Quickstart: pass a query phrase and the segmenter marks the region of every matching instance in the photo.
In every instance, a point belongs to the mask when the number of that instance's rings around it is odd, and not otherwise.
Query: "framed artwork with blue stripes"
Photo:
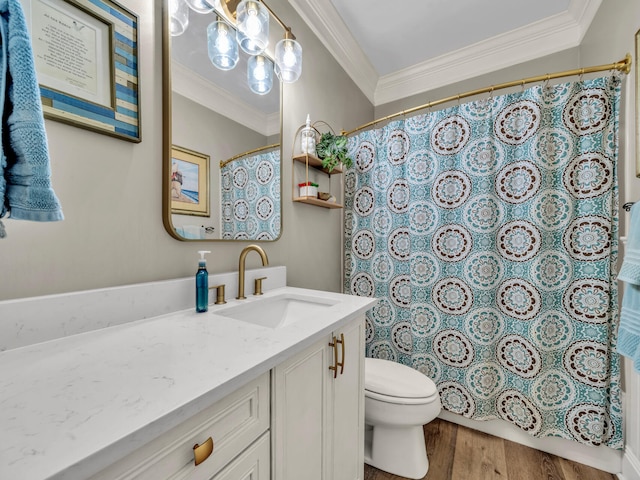
[[[112,0],[21,0],[30,31],[34,62],[39,83],[44,117],[133,142],[141,142],[138,58],[138,16]]]

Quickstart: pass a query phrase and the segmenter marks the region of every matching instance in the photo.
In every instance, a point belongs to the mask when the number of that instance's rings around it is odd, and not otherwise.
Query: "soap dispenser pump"
[[[208,272],[206,266],[205,254],[210,253],[210,251],[198,251],[200,257],[198,265],[198,269],[196,275],[196,312],[206,312],[208,309]]]

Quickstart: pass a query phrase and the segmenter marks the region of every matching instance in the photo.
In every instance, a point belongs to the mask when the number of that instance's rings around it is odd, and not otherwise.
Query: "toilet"
[[[435,419],[441,410],[441,403],[437,387],[432,380],[416,370],[398,363],[381,359],[365,358],[365,463],[379,469],[396,475],[414,479],[422,479],[426,474],[429,468],[423,430],[423,425]]]

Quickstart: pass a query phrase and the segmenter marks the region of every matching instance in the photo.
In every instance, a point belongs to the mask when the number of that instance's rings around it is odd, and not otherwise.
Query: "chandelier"
[[[268,94],[272,87],[274,73],[282,83],[293,83],[299,79],[302,69],[302,47],[295,39],[290,27],[286,26],[262,0],[221,0],[169,0],[169,29],[172,36],[178,36],[185,32],[188,27],[190,14],[212,14],[216,18],[207,27],[207,48],[210,61],[217,68],[223,70],[231,70],[237,66],[241,49],[250,56],[247,63],[247,80],[251,91],[259,95]],[[273,59],[264,53],[269,43],[269,22],[271,15],[285,30],[284,38],[276,44]]]

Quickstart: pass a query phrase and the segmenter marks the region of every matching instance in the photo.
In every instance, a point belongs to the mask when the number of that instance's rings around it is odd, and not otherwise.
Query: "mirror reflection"
[[[170,55],[165,52],[164,58],[170,65],[171,96],[163,100],[170,103],[170,117],[163,120],[171,122],[170,153],[164,161],[169,163],[171,188],[163,188],[164,196],[171,195],[163,214],[169,216],[171,228],[184,240],[276,240],[281,232],[281,168],[280,149],[282,89],[277,77],[268,93],[259,95],[250,90],[247,73],[249,56],[241,51],[235,68],[225,71],[215,67],[209,57],[207,42],[207,27],[221,18],[216,11],[203,15],[189,9],[187,26],[179,36],[166,36]],[[278,22],[271,22],[269,45],[275,45],[284,33]]]

